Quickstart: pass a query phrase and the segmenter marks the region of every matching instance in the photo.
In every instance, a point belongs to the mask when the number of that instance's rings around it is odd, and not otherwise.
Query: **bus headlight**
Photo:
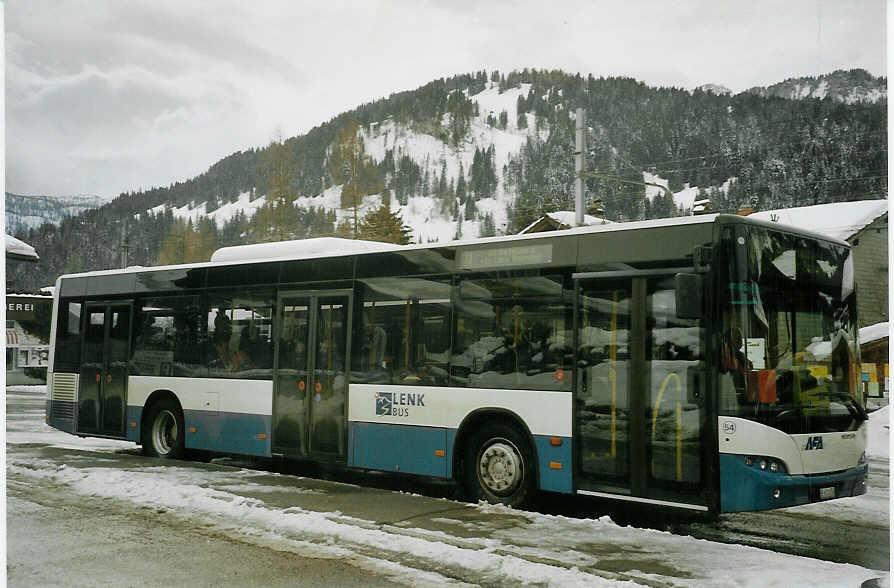
[[[787,474],[787,469],[784,462],[774,457],[764,456],[749,456],[745,456],[744,461],[746,466],[756,466],[762,471],[774,474]]]

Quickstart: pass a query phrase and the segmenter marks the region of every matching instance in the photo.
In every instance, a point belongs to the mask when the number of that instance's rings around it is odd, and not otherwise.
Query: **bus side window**
[[[451,373],[454,383],[471,387],[570,391],[573,365],[573,329],[572,304],[564,299],[562,281],[558,276],[465,280],[460,284],[457,308],[457,334],[451,361]]]
[[[61,301],[59,305],[59,313],[57,321],[57,330],[56,334],[54,364],[52,368],[53,372],[78,372],[80,368],[81,340],[81,316],[82,306],[81,302]]]
[[[450,286],[448,280],[409,278],[365,279],[362,308],[360,340],[352,360],[354,377],[363,381],[407,385],[445,385],[447,381],[447,365],[450,348],[450,323],[451,319]]]
[[[224,378],[235,377],[262,379],[272,377],[273,356],[272,323],[273,296],[264,292],[237,295],[210,295],[205,318],[207,333],[205,344],[206,361],[212,377]]]
[[[142,299],[137,301],[131,366],[131,374],[142,375],[188,377],[200,377],[206,375],[201,343],[203,338],[201,320],[201,313],[198,296],[175,296],[171,297]]]

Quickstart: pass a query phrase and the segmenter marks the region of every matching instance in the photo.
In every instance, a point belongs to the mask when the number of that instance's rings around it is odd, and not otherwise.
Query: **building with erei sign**
[[[52,311],[52,297],[48,295],[20,294],[8,292],[5,298],[6,338],[6,384],[37,384],[45,381],[48,362],[49,346],[50,319]],[[10,235],[5,235],[5,256],[7,264],[23,262],[32,263],[39,261],[39,256],[32,246]],[[7,284],[8,288],[15,285]]]
[[[45,382],[49,351],[49,335],[52,312],[52,295],[16,294],[7,294],[5,298],[6,310],[6,384],[36,384]]]

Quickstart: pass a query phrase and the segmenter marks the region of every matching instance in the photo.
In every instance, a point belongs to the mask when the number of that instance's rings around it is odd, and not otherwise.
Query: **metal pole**
[[[583,179],[581,174],[584,169],[585,137],[585,114],[583,108],[577,108],[576,114],[575,180],[575,226],[584,226],[584,210]]]
[[[127,221],[128,220],[124,219],[122,227],[121,259],[121,267],[126,269],[128,262],[128,254],[130,246],[129,243],[129,237],[127,231]]]

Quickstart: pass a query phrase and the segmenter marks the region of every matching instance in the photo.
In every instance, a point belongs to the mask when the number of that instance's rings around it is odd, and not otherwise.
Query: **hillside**
[[[196,178],[166,187],[122,195],[110,203],[65,221],[18,234],[37,249],[43,260],[39,268],[12,268],[10,277],[32,288],[52,282],[58,273],[117,266],[125,218],[132,265],[207,259],[214,248],[233,244],[335,234],[352,234],[353,222],[384,202],[402,217],[417,243],[515,232],[545,212],[570,208],[573,196],[574,109],[585,107],[588,121],[587,167],[599,175],[587,181],[587,199],[602,201],[607,219],[617,221],[687,214],[695,198],[711,197],[715,211],[731,211],[745,204],[764,209],[885,197],[887,193],[886,143],[886,95],[877,92],[874,101],[844,101],[828,94],[823,98],[785,97],[753,91],[732,95],[714,87],[692,90],[653,88],[633,79],[584,77],[556,71],[527,70],[505,74],[480,72],[434,81],[418,89],[359,106],[299,136],[225,157]],[[862,81],[858,70],[850,75],[835,79]]]
[[[876,77],[861,69],[847,71],[841,70],[817,77],[806,77],[792,78],[768,87],[751,88],[749,92],[765,97],[770,96],[792,99],[816,98],[821,99],[828,98],[834,101],[848,104],[861,103],[875,103],[887,99],[887,86],[885,78]]]
[[[67,196],[44,196],[19,195],[5,192],[5,229],[8,234],[20,233],[40,226],[45,223],[57,224],[65,218],[77,215],[87,210],[100,207],[106,201],[96,196],[87,195]]]

